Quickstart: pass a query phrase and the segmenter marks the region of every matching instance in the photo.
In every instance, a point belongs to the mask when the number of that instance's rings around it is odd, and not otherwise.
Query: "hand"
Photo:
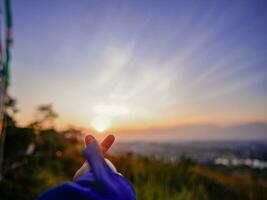
[[[112,135],[108,135],[102,142],[100,145],[100,149],[103,154],[105,154],[109,149],[111,147],[115,140],[115,137]],[[90,170],[90,168],[87,162],[84,162],[84,163],[76,172],[74,176],[73,180],[77,180],[79,178],[83,175]],[[93,142],[95,140],[97,140],[91,135],[87,135],[85,138],[85,142],[86,146],[87,146]],[[116,169],[110,161],[106,159],[106,161],[112,170],[116,172]]]
[[[83,195],[88,197],[88,199],[107,200],[105,199],[114,200],[136,200],[136,195],[134,189],[131,183],[125,178],[117,173],[115,173],[107,163],[104,158],[102,153],[98,144],[96,140],[93,140],[85,149],[83,153],[85,157],[91,168],[91,170],[78,179],[73,182],[79,186],[77,187],[82,187],[85,194]]]
[[[51,189],[41,195],[38,200],[67,199],[71,200],[76,199],[93,200],[91,199],[100,200],[136,200],[136,194],[132,185],[127,179],[112,170],[105,160],[102,152],[106,152],[110,147],[114,141],[114,136],[109,136],[99,145],[95,139],[91,136],[86,136],[86,142],[87,146],[83,152],[83,154],[89,164],[91,168],[88,172],[84,173],[81,177],[72,182],[68,182]]]

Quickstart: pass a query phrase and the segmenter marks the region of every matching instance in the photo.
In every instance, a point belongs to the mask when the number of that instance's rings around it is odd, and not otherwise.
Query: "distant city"
[[[152,157],[152,158],[161,160],[165,160],[173,162],[179,159],[181,155],[185,155],[201,164],[205,165],[210,164],[219,166],[230,167],[248,167],[254,169],[267,169],[267,141],[250,141],[252,142],[244,141],[209,141],[205,142],[203,141],[201,142],[186,142],[170,143],[142,142],[116,143],[110,152],[111,154],[118,155],[127,153],[136,156],[140,155]]]
[[[266,169],[267,167],[267,162],[265,161],[260,160],[256,159],[252,159],[246,158],[247,159],[223,157],[221,158],[217,158],[214,160],[214,164],[217,165],[222,165],[228,167],[247,167],[255,169]]]

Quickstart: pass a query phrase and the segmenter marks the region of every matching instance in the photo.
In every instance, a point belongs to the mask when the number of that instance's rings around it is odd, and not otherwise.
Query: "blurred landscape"
[[[115,134],[116,140],[106,155],[116,167],[134,186],[138,200],[267,200],[267,32],[267,0],[233,0],[229,1],[213,0],[88,0],[80,1],[52,0],[40,1],[2,0],[0,4],[0,174],[0,200],[29,200],[34,199],[50,188],[72,180],[74,174],[84,161],[82,154],[86,134],[92,134],[99,142],[109,134]]]
[[[215,164],[216,165],[223,165],[227,167],[236,166],[245,166],[250,168],[261,169],[267,169],[267,141],[227,141],[213,141],[191,142],[160,143],[150,142],[132,142],[118,143],[111,149],[110,153],[117,155],[128,153],[135,155],[147,156],[153,158],[157,160],[162,160],[174,162],[174,161],[179,160],[180,156],[184,155],[184,154],[188,156],[199,163],[205,165]]]
[[[202,141],[200,142],[179,142],[160,143],[152,142],[119,142],[114,144],[109,153],[108,157],[122,174],[132,182],[135,187],[138,199],[150,200],[154,199],[165,200],[173,199],[178,200],[205,200],[209,199],[262,200],[267,198],[267,143],[263,141]],[[35,122],[24,128],[17,127],[15,122],[10,115],[6,115],[7,122],[4,166],[5,178],[0,184],[1,199],[5,200],[12,199],[33,199],[49,188],[67,181],[71,181],[74,173],[84,161],[81,152],[84,147],[83,142],[84,133],[74,128],[59,132],[52,128],[44,130],[39,128],[46,124],[52,124],[56,117],[50,105],[37,108],[41,120]]]

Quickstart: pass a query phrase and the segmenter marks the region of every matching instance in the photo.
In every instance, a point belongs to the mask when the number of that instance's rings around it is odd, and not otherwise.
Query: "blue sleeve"
[[[91,170],[77,180],[73,182],[66,183],[51,189],[46,192],[39,197],[38,200],[57,200],[61,199],[68,200],[132,200],[136,199],[134,189],[129,181],[125,178],[121,176],[114,172],[110,168],[106,163],[102,154],[95,140],[85,149],[83,153],[89,164],[91,168]]]

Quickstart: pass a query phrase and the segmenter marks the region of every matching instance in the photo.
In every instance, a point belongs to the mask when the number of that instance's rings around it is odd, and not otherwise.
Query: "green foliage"
[[[77,141],[77,132],[75,137],[66,137],[67,132],[61,133],[51,129],[49,130],[41,130],[37,135],[33,128],[19,128],[14,126],[14,124],[8,123],[9,124],[6,128],[6,135],[4,159],[4,166],[5,178],[0,184],[1,199],[17,199],[21,200],[34,199],[41,193],[49,188],[57,185],[66,181],[70,181],[74,173],[83,161],[81,154],[81,143]]]
[[[144,199],[148,200],[163,199],[191,200],[195,199],[204,200],[208,199],[205,189],[202,185],[196,185],[195,179],[196,179],[194,171],[195,165],[191,160],[184,156],[181,157],[179,161],[172,163],[160,161],[151,160],[144,157],[132,158],[128,156],[117,158],[111,158],[112,160],[118,168],[118,170],[134,184],[137,194],[138,199]]]
[[[188,157],[182,156],[177,162],[170,162],[158,161],[142,157],[133,157],[130,155],[120,157],[110,158],[121,173],[126,177],[134,184],[137,194],[137,199],[156,200],[167,200],[171,199],[180,200],[211,200],[215,199],[226,200],[254,200],[267,199],[267,186],[266,181],[262,180],[258,182],[252,179],[246,180],[246,176],[242,177],[229,176],[218,170],[205,167],[201,167],[196,163],[192,162]],[[249,174],[253,173],[251,170]]]
[[[54,125],[54,121],[58,118],[58,114],[53,110],[53,105],[51,104],[45,104],[43,105],[39,105],[37,108],[35,117],[36,119],[28,126],[35,129],[35,132],[39,132],[42,130],[40,129],[48,128],[53,129]]]

